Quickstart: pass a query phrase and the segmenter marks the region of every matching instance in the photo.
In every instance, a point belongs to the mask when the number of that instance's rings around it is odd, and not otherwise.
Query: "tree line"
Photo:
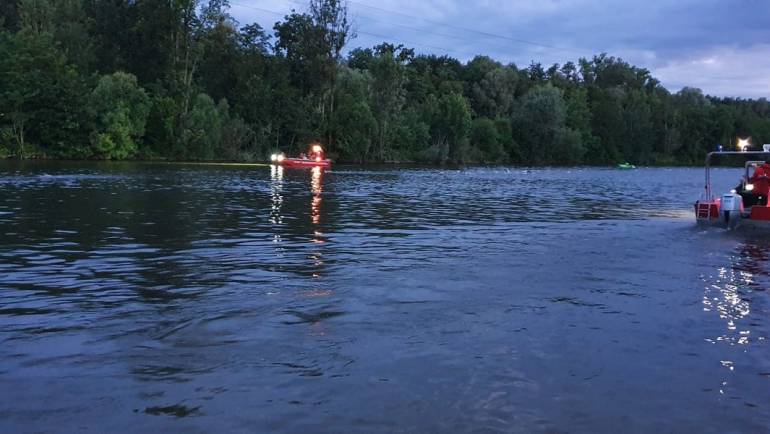
[[[262,160],[276,150],[299,152],[311,141],[320,140],[334,159],[346,162],[413,161],[431,163],[606,164],[628,161],[640,164],[699,164],[707,151],[749,135],[757,145],[770,141],[770,105],[768,101],[706,96],[699,89],[687,88],[672,94],[646,70],[606,54],[550,66],[534,63],[522,68],[480,55],[465,63],[448,56],[417,54],[414,49],[388,43],[344,51],[354,35],[344,0],[310,0],[306,11],[291,11],[269,31],[256,24],[241,25],[230,14],[228,0],[6,0],[0,6],[0,156],[26,158],[228,160]]]

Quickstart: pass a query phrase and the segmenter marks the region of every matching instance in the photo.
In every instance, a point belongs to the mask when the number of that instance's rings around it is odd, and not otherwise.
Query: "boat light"
[[[747,151],[750,145],[750,138],[742,139],[743,138],[738,138],[737,147],[738,150],[743,152]]]
[[[285,159],[285,155],[281,153],[276,156],[276,161],[279,162],[283,162]]]
[[[745,186],[745,190],[748,191],[753,191],[754,189],[754,185],[752,184],[746,184]]]
[[[270,159],[272,162],[276,162],[278,157],[278,155],[277,154],[273,154],[270,157]]]
[[[322,160],[320,156],[318,157],[316,157],[316,162],[321,162]]]
[[[312,148],[312,152],[314,153],[318,153],[322,152],[322,147],[319,145],[313,145]]]

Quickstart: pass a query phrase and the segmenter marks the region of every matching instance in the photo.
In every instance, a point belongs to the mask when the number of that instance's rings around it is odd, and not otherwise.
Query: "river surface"
[[[704,187],[701,169],[560,169],[476,168],[457,170],[336,168],[328,173],[259,167],[133,164],[40,163],[21,165],[7,162],[0,165],[0,432],[183,432],[366,433],[533,432],[562,433],[625,432],[767,432],[770,428],[770,238],[695,227],[691,206]],[[715,177],[725,189],[739,178],[739,170],[716,170]]]

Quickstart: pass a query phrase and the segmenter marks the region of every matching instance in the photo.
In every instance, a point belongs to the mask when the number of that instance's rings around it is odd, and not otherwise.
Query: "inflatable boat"
[[[284,153],[271,154],[271,164],[281,166],[285,168],[313,168],[317,167],[324,168],[331,168],[331,160],[325,158],[323,149],[320,144],[315,143],[310,146],[308,154],[303,154],[296,158],[286,157]]]

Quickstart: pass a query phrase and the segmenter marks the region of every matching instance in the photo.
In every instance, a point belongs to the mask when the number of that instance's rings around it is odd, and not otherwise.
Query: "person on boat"
[[[763,205],[767,203],[768,194],[770,193],[770,161],[765,161],[762,165],[758,166],[754,171],[748,182],[753,186],[751,192],[756,202]]]
[[[319,161],[324,159],[324,155],[323,150],[319,142],[315,142],[310,145],[310,158],[314,160]]]
[[[757,181],[764,178],[770,177],[770,161],[765,161],[764,163],[756,168],[751,178],[752,182]]]
[[[770,180],[770,161],[765,161],[764,163],[756,168],[749,181],[754,184],[769,184],[768,180]]]

